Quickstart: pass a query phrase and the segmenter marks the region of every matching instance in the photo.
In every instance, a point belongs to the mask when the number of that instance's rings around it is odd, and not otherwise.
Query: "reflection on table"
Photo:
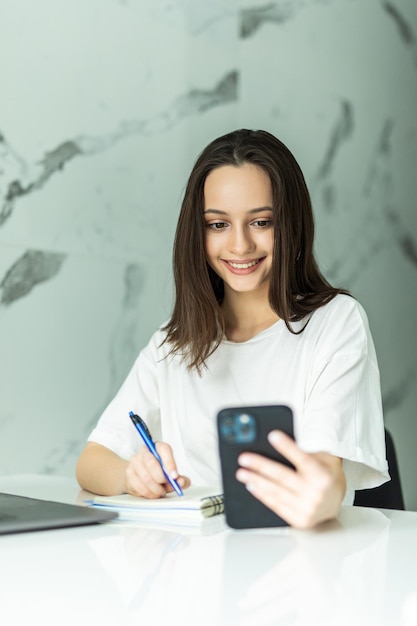
[[[117,521],[92,527],[4,536],[0,539],[2,615],[11,615],[6,624],[40,623],[50,625],[64,618],[83,623],[153,625],[167,624],[237,626],[336,626],[340,625],[417,626],[417,513],[348,507],[343,507],[337,520],[327,523],[312,531],[298,531],[290,528],[238,531],[228,529],[222,516],[209,519],[199,528],[154,527]],[[47,498],[49,493],[57,498],[59,479],[32,477],[0,479],[0,491],[12,486],[15,493]],[[63,480],[60,499],[74,502],[85,495]]]

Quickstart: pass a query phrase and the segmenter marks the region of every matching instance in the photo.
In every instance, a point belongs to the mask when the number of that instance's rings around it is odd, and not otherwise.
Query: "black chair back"
[[[385,438],[387,459],[389,471],[391,477],[390,481],[376,488],[361,490],[355,492],[354,505],[368,507],[391,509],[405,510],[405,507],[395,447],[391,434],[385,428]]]

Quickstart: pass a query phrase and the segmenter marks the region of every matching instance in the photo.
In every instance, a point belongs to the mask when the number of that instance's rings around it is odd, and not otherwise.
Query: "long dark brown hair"
[[[225,334],[225,323],[221,308],[224,295],[224,283],[207,263],[205,250],[204,185],[207,177],[213,169],[226,165],[239,166],[249,163],[262,168],[268,175],[272,184],[273,204],[274,245],[269,297],[271,307],[293,333],[291,322],[300,320],[328,302],[338,294],[349,292],[331,286],[320,272],[313,253],[314,235],[314,221],[310,196],[303,174],[294,156],[280,140],[266,131],[240,129],[215,139],[202,152],[195,163],[187,184],[176,229],[173,253],[173,267],[176,295],[172,316],[164,328],[167,332],[165,341],[171,345],[170,354],[181,354],[186,360],[189,368],[200,372],[209,356],[215,351]]]

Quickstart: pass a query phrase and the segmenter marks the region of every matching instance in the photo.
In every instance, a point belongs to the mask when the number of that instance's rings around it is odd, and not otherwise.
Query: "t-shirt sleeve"
[[[88,437],[88,441],[98,443],[110,449],[122,458],[127,460],[131,458],[143,443],[129,417],[129,412],[133,411],[144,419],[155,440],[160,438],[160,420],[158,380],[157,376],[156,337],[154,336],[146,347],[142,350],[121,387],[114,398],[103,412],[96,426]]]
[[[379,372],[375,350],[366,315],[361,306],[353,298],[348,302],[345,296],[344,303],[349,302],[343,309],[337,306],[318,333],[320,339],[315,347],[315,356],[306,392],[306,400],[299,441],[301,447],[308,451],[325,451],[342,458],[347,484],[345,503],[352,503],[355,490],[375,487],[389,480],[385,449],[384,429]]]

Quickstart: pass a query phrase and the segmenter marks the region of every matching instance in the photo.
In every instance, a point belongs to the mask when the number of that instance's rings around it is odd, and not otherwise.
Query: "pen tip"
[[[129,411],[129,416],[132,417],[133,417],[134,413],[131,411]]]

